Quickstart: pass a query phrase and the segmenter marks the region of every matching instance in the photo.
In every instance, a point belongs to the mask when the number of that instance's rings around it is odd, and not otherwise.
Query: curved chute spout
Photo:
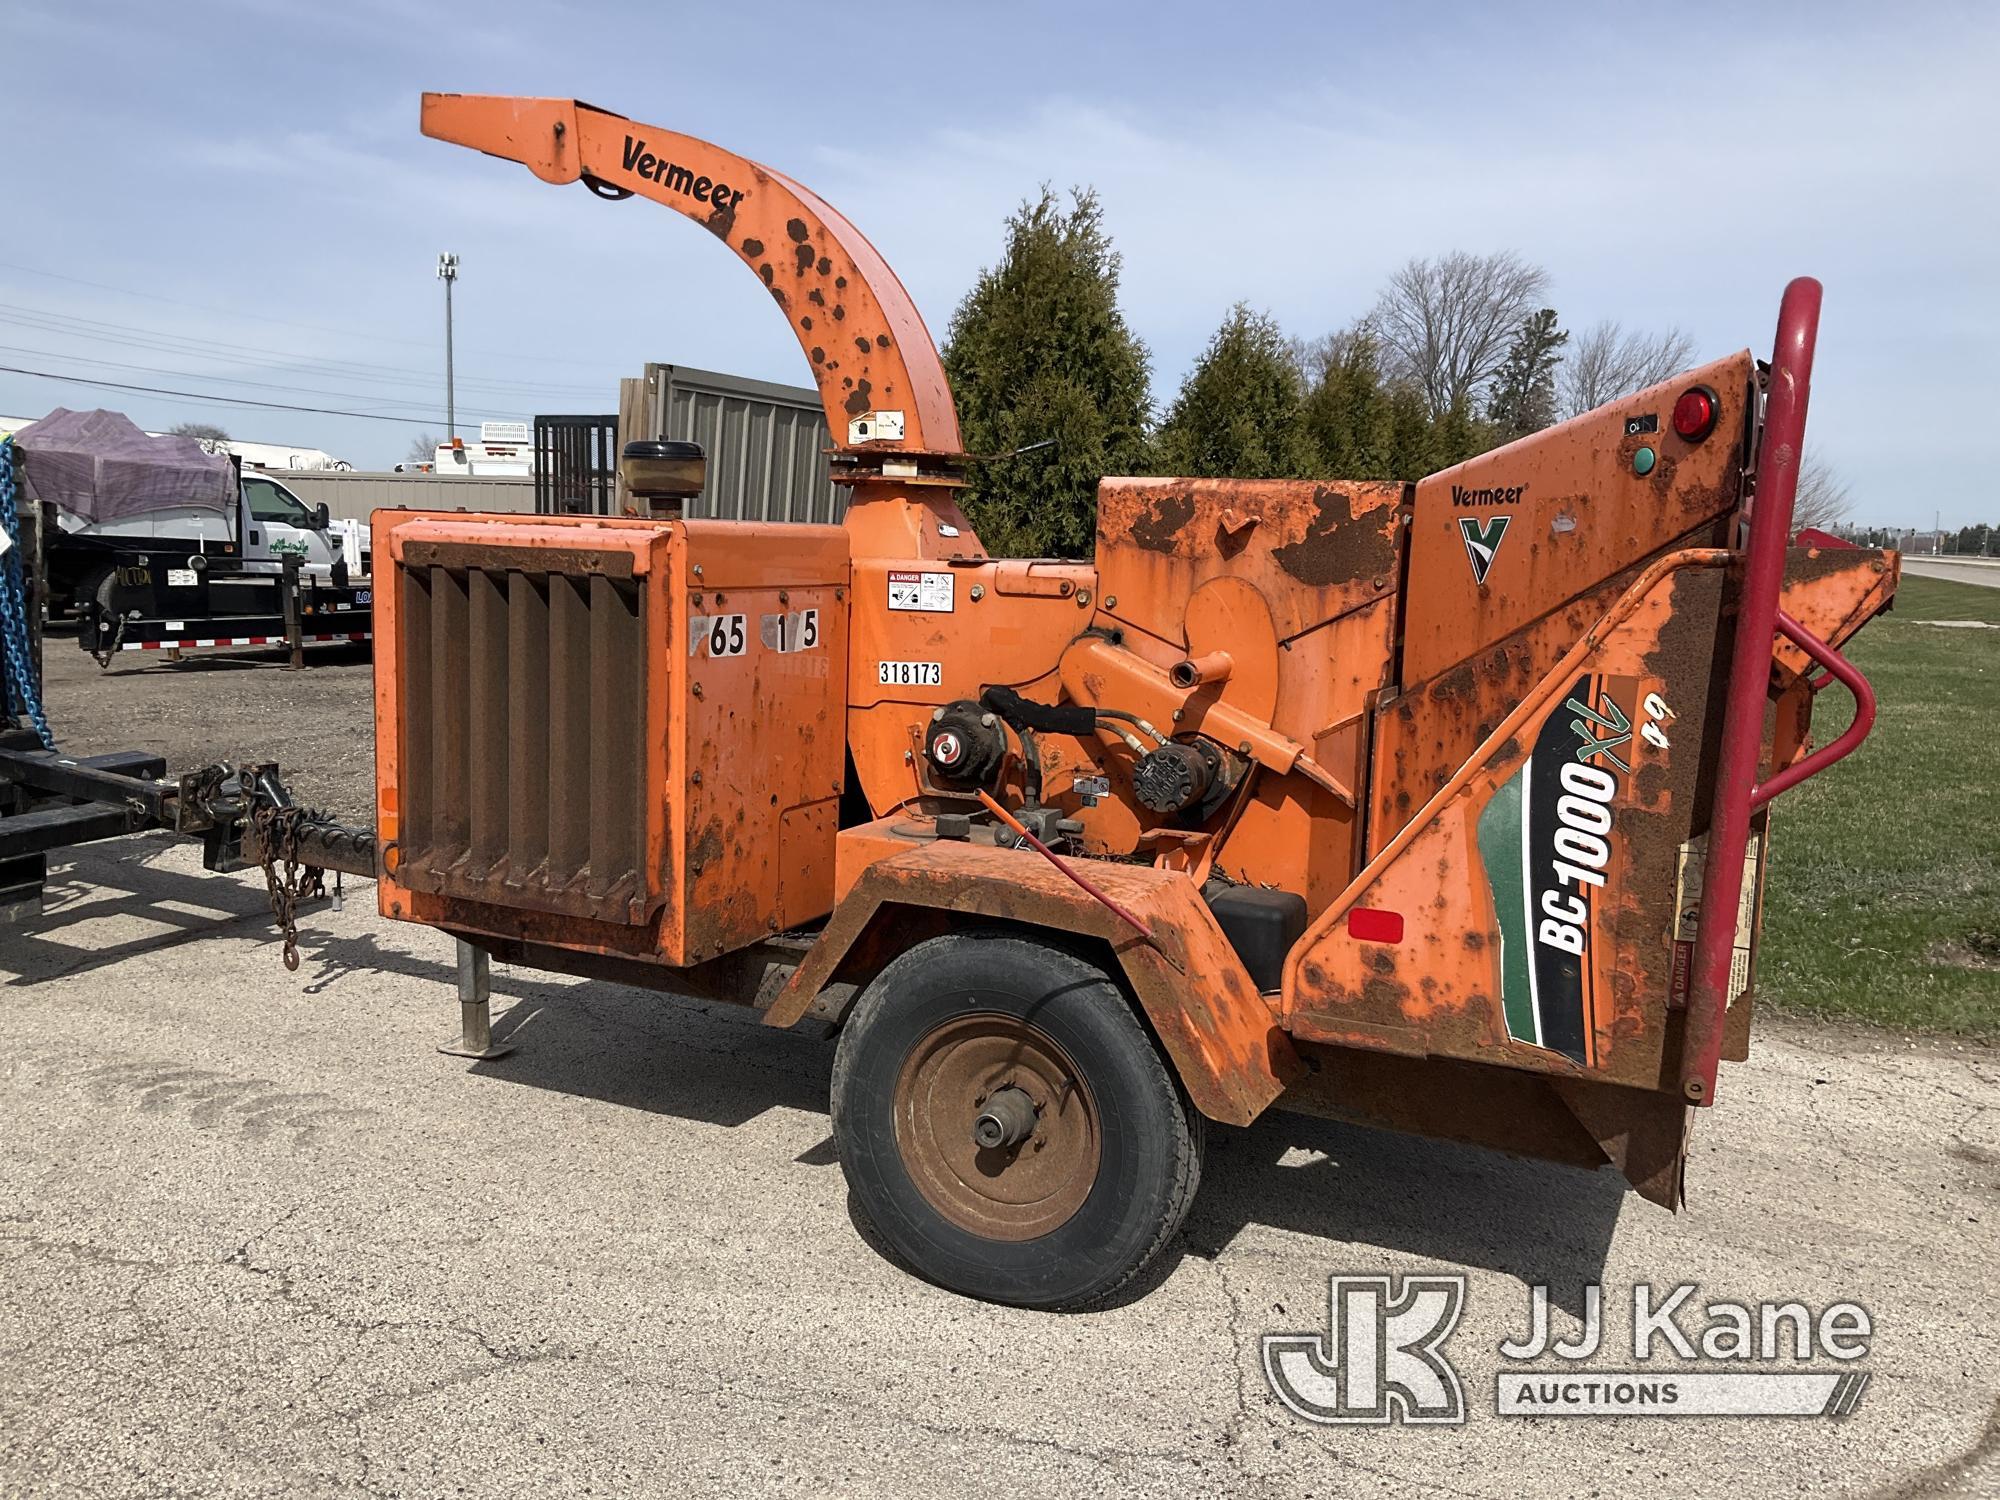
[[[834,445],[849,469],[949,484],[963,455],[953,400],[936,348],[910,297],[882,257],[847,220],[813,193],[765,166],[691,137],[651,126],[572,100],[426,93],[421,104],[423,134],[524,164],[551,184],[584,181],[605,197],[644,196],[692,218],[718,237],[759,277],[784,312],[811,367]]]

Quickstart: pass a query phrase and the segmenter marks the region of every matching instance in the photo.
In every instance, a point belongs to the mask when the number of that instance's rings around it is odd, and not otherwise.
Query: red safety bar
[[[1823,288],[1812,278],[1798,278],[1786,287],[1777,323],[1747,539],[1741,559],[1740,594],[1706,857],[1680,1073],[1683,1098],[1695,1106],[1712,1104],[1730,993],[1734,941],[1752,815],[1776,796],[1850,753],[1865,737],[1874,721],[1875,699],[1867,682],[1851,664],[1778,607],[1795,500]],[[1838,740],[1760,783],[1765,712],[1770,685],[1772,643],[1780,632],[1855,694],[1856,721]]]
[[[1816,679],[1810,684],[1816,693],[1828,680],[1839,680],[1855,698],[1856,711],[1851,725],[1836,740],[1781,771],[1754,788],[1750,798],[1753,813],[1777,796],[1843,758],[1857,748],[1871,730],[1876,716],[1876,700],[1871,684],[1850,662],[1781,608],[1776,615],[1777,629],[1826,670],[1827,677]]]

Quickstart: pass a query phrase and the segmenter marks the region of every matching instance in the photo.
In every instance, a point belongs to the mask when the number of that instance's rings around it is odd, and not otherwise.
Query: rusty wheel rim
[[[894,1101],[895,1134],[902,1161],[924,1199],[954,1226],[989,1240],[1022,1241],[1044,1236],[1068,1221],[1087,1200],[1102,1158],[1098,1109],[1080,1072],[1055,1040],[1016,1016],[979,1012],[945,1021],[915,1045],[898,1075]],[[983,1148],[974,1141],[974,1124],[989,1100],[1009,1087],[1024,1092],[1036,1107],[1032,1134],[1017,1144]]]

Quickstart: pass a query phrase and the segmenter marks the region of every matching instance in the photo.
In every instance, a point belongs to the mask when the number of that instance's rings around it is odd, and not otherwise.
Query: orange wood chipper
[[[1174,1233],[1198,1184],[1205,1121],[1241,1127],[1276,1106],[1621,1172],[1645,1198],[1678,1207],[1692,1107],[1713,1103],[1718,1061],[1746,1057],[1770,799],[1854,748],[1873,719],[1868,686],[1834,649],[1892,599],[1899,559],[1790,528],[1821,289],[1804,279],[1786,289],[1770,363],[1742,351],[1416,483],[1105,478],[1092,561],[989,557],[954,499],[969,463],[934,342],[894,272],[844,217],[791,179],[712,145],[568,100],[426,95],[422,129],[612,199],[648,197],[699,221],[764,282],[809,359],[851,501],[841,526],[732,523],[675,514],[562,518],[376,512],[380,909],[445,931],[503,961],[754,1003],[770,1026],[837,1025],[832,1124],[851,1192],[887,1243],[918,1272],[960,1292],[1029,1306],[1076,1307],[1123,1288]],[[1859,700],[1853,728],[1814,751],[1807,730],[1816,692],[1837,679]]]

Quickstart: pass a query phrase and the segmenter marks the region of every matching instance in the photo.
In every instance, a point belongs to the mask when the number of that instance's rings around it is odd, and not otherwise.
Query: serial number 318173
[[[885,661],[878,663],[878,685],[891,686],[941,686],[941,664],[937,662],[907,661]]]

